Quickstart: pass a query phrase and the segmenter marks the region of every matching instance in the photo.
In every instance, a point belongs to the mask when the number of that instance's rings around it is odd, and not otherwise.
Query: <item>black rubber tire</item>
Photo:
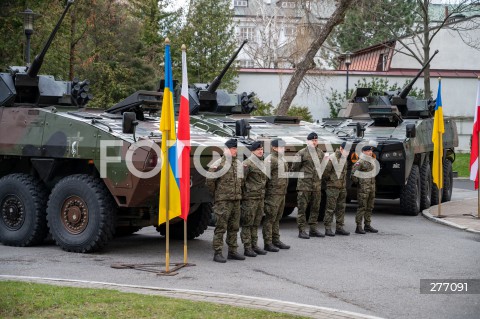
[[[295,208],[296,207],[284,207],[282,218],[284,218],[292,214]]]
[[[448,158],[444,160],[443,165],[443,181],[442,198],[442,202],[447,202],[451,200],[453,188],[453,174],[452,163]]]
[[[453,177],[452,162],[448,159],[443,160],[443,182],[442,195],[441,202],[447,202],[451,200],[452,193],[453,189]],[[432,183],[431,205],[438,205],[439,199],[439,191],[437,185]]]
[[[402,188],[400,198],[400,204],[405,214],[415,216],[419,214],[421,206],[421,188],[420,171],[418,165],[414,164],[412,168],[406,185]]]
[[[119,237],[128,236],[138,231],[144,227],[136,226],[119,226],[115,228],[115,237]]]
[[[422,166],[420,171],[421,187],[421,210],[427,209],[431,206],[431,202],[432,184],[433,184],[432,179],[431,167],[428,158],[426,158]]]
[[[66,177],[59,181],[52,190],[47,207],[47,219],[51,234],[57,245],[66,251],[85,253],[95,252],[103,248],[109,240],[113,238],[115,231],[116,204],[108,190],[101,179],[86,175],[79,174]],[[87,209],[87,214],[80,214],[80,220],[88,215],[87,223],[79,233],[72,233],[73,230],[68,228],[61,216],[62,208],[70,199],[71,202],[73,197],[76,197],[83,201]]]
[[[48,234],[48,228],[46,218],[46,206],[48,194],[45,188],[41,182],[32,176],[25,174],[9,174],[0,179],[0,240],[4,245],[25,247],[36,245],[42,243]],[[19,212],[20,216],[11,216],[12,210],[17,208],[21,209],[24,213]]]
[[[187,222],[187,240],[191,240],[202,235],[207,228],[211,220],[211,216],[213,213],[213,205],[210,203],[202,203],[196,211],[188,215]],[[184,238],[184,224],[183,220],[174,224],[170,224],[170,239],[183,240]],[[164,224],[157,227],[157,231],[159,231],[161,235],[166,236],[166,225]]]

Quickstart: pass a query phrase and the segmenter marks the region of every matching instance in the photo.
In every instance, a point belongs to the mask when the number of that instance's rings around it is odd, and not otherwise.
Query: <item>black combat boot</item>
[[[314,228],[310,228],[309,235],[311,237],[325,237],[325,235],[321,233],[318,229]]]
[[[341,227],[339,228],[337,228],[335,234],[347,236],[350,235],[350,232],[349,232],[345,230]]]
[[[290,249],[290,246],[283,243],[284,242],[279,241],[274,243],[273,244],[273,245],[280,249]]]
[[[213,260],[216,262],[222,263],[226,263],[227,261],[224,257],[221,252],[215,252]]]
[[[298,237],[304,239],[308,239],[311,237],[305,232],[307,231],[301,230],[300,229]]]
[[[358,225],[357,226],[355,232],[355,233],[360,234],[365,234],[367,233],[363,230],[362,226]]]
[[[244,256],[251,257],[256,257],[257,255],[252,248],[245,248],[244,255]]]
[[[335,233],[329,228],[325,230],[325,236],[327,236],[334,237],[335,235]]]
[[[378,233],[378,230],[374,228],[368,224],[369,225],[365,225],[364,229],[366,232],[377,233]]]
[[[264,247],[265,250],[271,252],[279,252],[279,248],[278,248],[272,244],[266,244]]]
[[[267,253],[268,252],[255,245],[252,248],[254,252],[258,255],[266,255]]]
[[[238,260],[245,260],[245,257],[239,254],[236,251],[232,252],[229,251],[228,254],[227,258],[229,259]]]

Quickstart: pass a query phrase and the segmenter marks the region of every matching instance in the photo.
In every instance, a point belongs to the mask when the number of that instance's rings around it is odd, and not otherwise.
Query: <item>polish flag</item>
[[[479,161],[479,142],[478,137],[479,139],[480,123],[480,79],[479,77],[478,86],[476,104],[475,111],[473,128],[471,148],[470,167],[470,180],[475,181],[475,189],[478,189],[479,183],[478,177]]]

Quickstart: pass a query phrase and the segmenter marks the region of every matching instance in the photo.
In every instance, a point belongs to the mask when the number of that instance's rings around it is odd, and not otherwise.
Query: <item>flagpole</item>
[[[166,273],[170,272],[169,271],[170,258],[169,249],[169,194],[167,193],[165,197],[166,203],[165,202],[166,212]],[[169,145],[168,145],[170,138],[170,131],[166,131],[167,135],[166,139],[167,143],[166,154],[164,161],[165,159],[165,172],[163,173],[169,174],[169,148],[168,150]],[[169,178],[166,178],[166,190],[169,190]]]
[[[440,164],[438,169],[439,173],[438,175],[439,177],[442,176],[441,180],[442,182],[438,183],[441,185],[437,185],[438,191],[438,216],[436,217],[441,217],[441,207],[443,179],[442,173],[443,165],[443,154],[440,154]],[[442,136],[440,132],[438,132],[438,140],[441,146],[443,143]]]
[[[479,218],[480,220],[480,187],[478,187],[477,190],[477,218]],[[480,154],[480,129],[477,134],[478,145],[478,149],[477,153]],[[480,183],[480,169],[477,169],[477,179]],[[477,157],[477,161],[479,161],[478,159],[480,159],[480,156]],[[475,185],[475,180],[474,182],[474,187]],[[479,79],[480,81],[480,76]]]
[[[184,264],[187,264],[187,222],[184,218]]]

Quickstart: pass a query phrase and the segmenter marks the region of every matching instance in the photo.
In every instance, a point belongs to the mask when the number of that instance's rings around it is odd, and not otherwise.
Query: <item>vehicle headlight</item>
[[[383,160],[398,160],[403,158],[403,153],[400,151],[389,151],[391,152],[386,152],[382,153],[381,158]]]

